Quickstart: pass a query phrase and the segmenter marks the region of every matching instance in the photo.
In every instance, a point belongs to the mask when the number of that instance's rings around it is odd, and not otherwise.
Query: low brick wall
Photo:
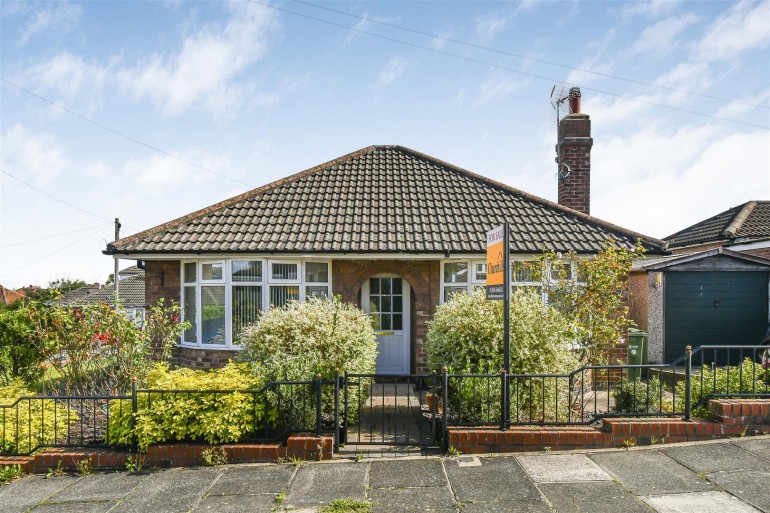
[[[181,467],[202,465],[202,455],[204,450],[211,448],[224,449],[228,463],[273,462],[288,458],[298,458],[304,460],[321,460],[331,459],[333,455],[333,436],[318,437],[310,433],[299,433],[289,437],[285,445],[279,443],[243,444],[224,444],[212,446],[203,444],[159,444],[148,447],[147,453],[139,456],[144,467]],[[51,468],[56,468],[60,460],[62,469],[70,471],[76,470],[78,462],[84,459],[89,459],[93,469],[125,469],[126,459],[132,455],[128,450],[75,448],[51,448],[31,456],[17,457],[0,457],[0,466],[20,464],[26,473],[45,473]]]
[[[770,399],[731,399],[709,401],[711,419],[694,419],[688,422],[678,418],[621,418],[605,419],[600,428],[585,426],[514,426],[504,431],[494,427],[469,429],[461,428],[448,428],[448,444],[465,454],[518,452],[525,451],[582,449],[644,445],[704,440],[727,437],[770,433]]]

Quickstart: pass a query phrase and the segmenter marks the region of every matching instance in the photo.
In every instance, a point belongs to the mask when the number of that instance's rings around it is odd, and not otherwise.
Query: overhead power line
[[[367,35],[399,44],[474,63],[554,83],[563,83],[563,81],[554,78],[528,72],[502,65],[489,62],[434,48],[375,33],[327,20],[255,0],[246,0],[252,3],[290,14],[347,30]],[[691,110],[624,95],[586,86],[579,86],[584,90],[613,97],[693,115],[765,130],[769,129],[770,127]]]
[[[13,243],[0,246],[0,250],[1,249],[23,245],[50,239],[57,238],[62,236],[85,231],[92,230],[96,228],[100,228],[112,225],[112,221],[110,223],[98,225],[99,226],[91,226],[84,228],[79,229],[47,236]]]
[[[72,203],[57,197],[27,182],[4,169],[0,168],[1,173],[26,186],[45,196],[76,210],[96,218],[112,223],[114,220],[84,209]],[[128,228],[137,231],[135,228],[125,225]]]
[[[90,233],[85,236],[78,239],[69,244],[47,254],[42,257],[29,262],[21,266],[11,270],[2,274],[3,277],[5,277],[39,262],[60,253],[90,237],[94,236],[100,230],[104,227],[103,226],[98,229]]]
[[[103,124],[55,102],[5,78],[0,75],[0,81],[16,88],[36,98],[108,132],[178,161],[228,180],[241,184],[251,189],[253,185],[247,183],[191,161],[150,144],[137,139]]]
[[[368,17],[342,11],[326,6],[300,0],[292,0],[293,2],[342,15],[412,33],[464,46],[531,61],[602,77],[613,79],[635,84],[688,95],[764,109],[770,109],[770,106],[758,104],[687,90],[675,88],[653,83],[568,65],[504,50],[427,32]]]

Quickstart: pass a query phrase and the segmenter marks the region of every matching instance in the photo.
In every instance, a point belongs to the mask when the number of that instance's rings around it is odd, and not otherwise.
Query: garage
[[[691,254],[659,257],[637,262],[629,280],[629,304],[632,318],[640,328],[648,333],[647,363],[670,363],[683,355],[686,346],[719,345],[757,345],[764,339],[770,321],[770,260],[745,253],[720,248]],[[737,363],[740,355],[736,350],[730,357],[731,363]],[[712,358],[707,353],[704,363],[710,363]],[[699,355],[693,363],[701,364]]]
[[[695,272],[668,272],[665,277],[665,361],[669,362],[684,354],[685,346],[714,345],[746,345],[757,344],[764,338],[768,324],[768,272],[735,271]]]

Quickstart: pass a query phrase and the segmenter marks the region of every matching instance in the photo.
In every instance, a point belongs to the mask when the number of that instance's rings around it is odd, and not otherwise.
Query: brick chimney
[[[591,134],[591,125],[589,116],[580,112],[581,94],[579,87],[572,87],[569,92],[569,101],[570,113],[559,122],[557,152],[559,158],[558,181],[558,203],[586,214],[590,214],[590,154],[593,141]]]

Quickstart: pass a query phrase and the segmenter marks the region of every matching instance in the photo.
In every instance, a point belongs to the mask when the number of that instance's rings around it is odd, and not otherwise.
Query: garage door
[[[768,272],[668,272],[665,278],[665,361],[669,362],[684,354],[685,346],[690,345],[694,348],[700,345],[737,345],[758,344],[762,339],[768,327]]]

